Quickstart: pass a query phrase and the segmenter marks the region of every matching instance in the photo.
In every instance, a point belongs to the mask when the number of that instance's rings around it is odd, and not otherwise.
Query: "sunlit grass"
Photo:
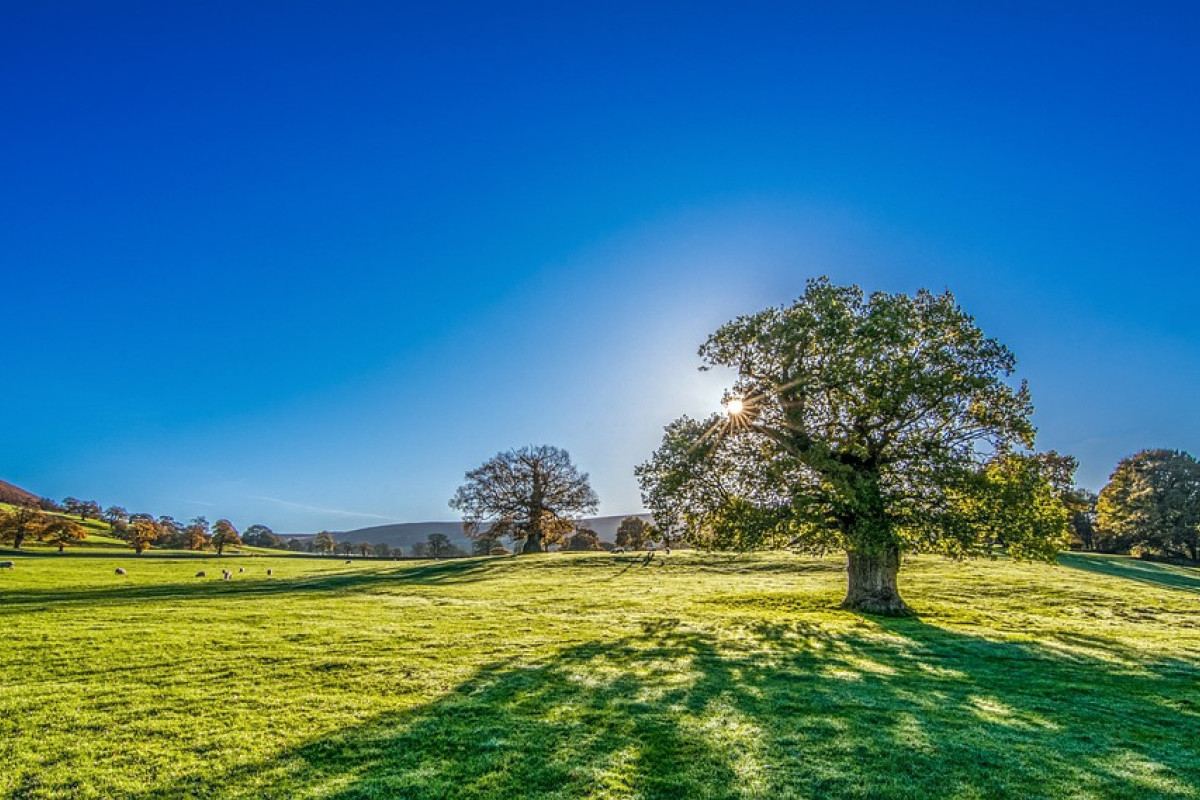
[[[640,558],[558,554],[501,559],[398,563],[273,558],[187,559],[17,558],[17,569],[0,572],[0,670],[0,738],[6,753],[0,796],[25,797],[894,797],[1197,797],[1200,788],[1200,597],[1184,572],[1111,557],[1070,556],[1072,567],[915,559],[902,572],[902,590],[921,617],[910,620],[871,618],[839,610],[843,578],[839,560],[677,553],[644,566]],[[219,580],[220,568],[232,565],[234,580]]]

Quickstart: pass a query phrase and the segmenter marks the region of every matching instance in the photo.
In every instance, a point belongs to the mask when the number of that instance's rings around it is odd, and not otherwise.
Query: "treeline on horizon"
[[[0,511],[0,545],[20,549],[25,542],[37,541],[64,549],[88,537],[87,521],[106,524],[108,534],[127,543],[137,554],[152,548],[223,553],[227,547],[248,546],[314,554],[371,557],[446,558],[511,554],[501,537],[481,534],[474,537],[469,551],[453,543],[444,533],[430,533],[425,541],[415,543],[408,549],[382,542],[339,540],[328,530],[312,536],[281,536],[264,524],[253,524],[240,532],[227,518],[211,523],[201,515],[183,524],[167,514],[130,513],[120,506],[103,507],[98,502],[69,497],[59,502],[46,497]],[[1105,487],[1099,493],[1077,486],[1064,498],[1071,513],[1071,549],[1200,564],[1200,461],[1183,450],[1145,449],[1120,461]],[[565,551],[641,550],[665,542],[659,528],[631,515],[621,522],[614,542],[601,540],[594,531],[580,526],[559,545]],[[684,538],[679,544],[703,545]]]
[[[67,497],[60,502],[44,497],[24,503],[15,503],[7,510],[0,509],[0,545],[10,545],[18,550],[27,542],[35,541],[58,547],[59,551],[88,538],[88,521],[106,524],[108,535],[123,541],[138,554],[154,548],[223,554],[226,548],[248,546],[302,553],[389,558],[447,558],[512,554],[499,536],[480,535],[474,538],[469,551],[455,544],[443,533],[430,533],[424,541],[414,543],[406,554],[403,547],[382,542],[339,540],[331,531],[322,531],[313,536],[281,536],[264,524],[253,524],[241,532],[226,518],[211,523],[201,515],[184,524],[169,515],[156,516],[146,513],[131,513],[121,506],[104,507],[96,501]],[[631,516],[622,521],[614,542],[602,541],[596,532],[580,525],[562,544],[561,550],[582,551],[641,550],[660,541],[655,528],[637,517]]]

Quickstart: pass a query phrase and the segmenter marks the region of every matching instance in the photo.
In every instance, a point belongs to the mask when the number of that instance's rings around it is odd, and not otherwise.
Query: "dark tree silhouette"
[[[598,500],[588,481],[588,475],[577,470],[566,451],[552,446],[534,446],[500,453],[476,469],[466,474],[466,483],[460,487],[450,503],[451,507],[462,512],[466,523],[480,529],[485,521],[491,524],[486,534],[494,539],[505,534],[523,542],[522,553],[543,552],[548,544],[557,543],[574,529],[573,518],[596,511]]]

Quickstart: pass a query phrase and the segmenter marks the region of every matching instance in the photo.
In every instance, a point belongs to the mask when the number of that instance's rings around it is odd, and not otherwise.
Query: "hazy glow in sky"
[[[1041,446],[1078,455],[1081,482],[1098,489],[1119,458],[1149,446],[1200,450],[1199,188],[1196,19],[1184,6],[970,11],[955,3],[917,14],[888,4],[610,6],[588,12],[558,5],[406,9],[400,4],[244,4],[87,6],[26,3],[8,10],[0,34],[0,104],[0,246],[6,362],[0,399],[0,477],[47,496],[77,495],[156,514],[221,516],[291,532],[454,517],[445,504],[466,471],[503,448],[544,443],[565,447],[591,476],[605,514],[640,509],[632,467],[649,456],[669,420],[718,410],[728,376],[697,372],[696,348],[721,321],[793,299],[814,274],[891,291],[950,288],[986,331],[1011,346],[1034,393]]]

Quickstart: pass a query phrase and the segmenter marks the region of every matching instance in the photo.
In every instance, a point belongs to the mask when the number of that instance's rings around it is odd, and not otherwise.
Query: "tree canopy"
[[[549,445],[525,447],[500,453],[466,475],[466,483],[459,488],[450,502],[451,507],[461,512],[471,531],[482,531],[488,522],[486,534],[493,538],[505,535],[524,542],[522,553],[543,552],[547,545],[559,542],[574,529],[573,519],[596,510],[599,501],[589,483],[587,474],[579,472],[565,450]]]
[[[1121,461],[1097,499],[1097,527],[1112,549],[1123,551],[1133,550],[1200,561],[1200,462],[1186,452],[1160,449],[1142,451]]]
[[[1010,381],[1016,362],[1008,348],[983,333],[949,293],[871,294],[821,278],[809,282],[805,293],[792,304],[738,318],[716,330],[699,349],[704,367],[733,369],[738,377],[726,395],[726,412],[699,421],[684,417],[667,426],[661,447],[637,470],[645,501],[657,521],[683,527],[694,544],[743,548],[791,545],[817,551],[841,549],[849,555],[846,607],[882,613],[908,614],[895,582],[903,552],[934,551],[960,557],[984,554],[1003,543],[1014,556],[1048,558],[1061,545],[1067,526],[1056,469],[1074,466],[1066,459],[1025,453],[1033,444],[1032,405],[1027,385]],[[1036,504],[1034,512],[1017,513],[1020,503]]]

